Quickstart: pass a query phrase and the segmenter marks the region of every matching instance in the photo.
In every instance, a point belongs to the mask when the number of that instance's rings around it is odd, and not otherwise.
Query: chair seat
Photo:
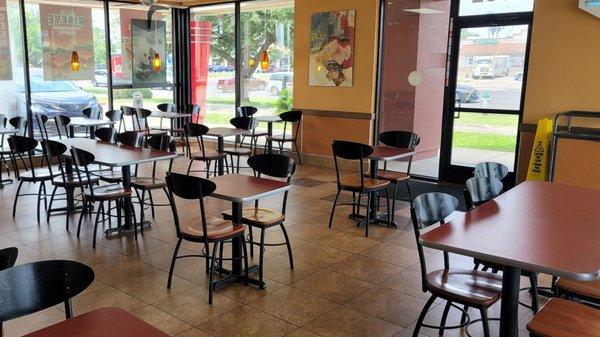
[[[60,174],[59,172],[55,171],[54,170],[51,174],[48,169],[49,168],[38,168],[33,170],[29,169],[28,171],[22,172],[21,171],[20,176],[21,180],[28,181],[34,180],[38,181],[45,180],[50,180],[55,176]],[[35,177],[34,179],[34,175],[35,173]]]
[[[108,170],[100,170],[102,171],[98,171],[90,172],[90,174],[101,179],[102,180],[111,183],[121,182],[123,178],[122,176],[122,172],[118,171]]]
[[[206,150],[204,151],[205,153],[200,152],[192,153],[191,158],[194,160],[212,160],[224,158],[226,157],[226,153],[221,153],[214,150]]]
[[[561,291],[569,293],[586,297],[591,299],[595,299],[600,301],[600,280],[594,281],[585,282],[581,281],[574,281],[562,278],[559,278],[556,284],[557,288]]]
[[[427,275],[426,280],[429,291],[443,298],[470,304],[475,307],[487,307],[493,304],[499,300],[502,292],[502,276],[490,273],[472,270],[451,270],[439,270],[432,272]]]
[[[144,190],[159,189],[164,188],[166,187],[166,183],[164,179],[161,179],[149,177],[132,177],[131,180],[131,186],[138,189],[146,189]]]
[[[343,189],[352,190],[358,191],[361,190],[361,181],[360,176],[350,176],[346,177],[340,178],[340,184]],[[384,180],[368,178],[364,178],[364,191],[370,191],[377,190],[385,188],[389,185],[389,182]]]
[[[385,180],[391,182],[401,182],[410,179],[409,175],[403,172],[399,172],[387,170],[378,170],[378,174],[377,178],[381,180]],[[366,173],[365,177],[370,177],[370,175]]]
[[[95,183],[99,181],[99,178],[91,177],[90,181],[82,176],[82,180],[81,184],[78,177],[76,173],[72,174],[65,174],[64,181],[62,175],[58,174],[58,175],[53,177],[52,184],[59,187],[64,187],[68,186],[71,187],[75,187],[89,184],[89,182]]]
[[[282,223],[285,219],[285,215],[279,212],[267,209],[255,208],[244,208],[242,211],[242,223],[245,224],[260,227],[268,227]],[[222,212],[224,219],[228,220],[232,220],[231,212]]]
[[[588,307],[584,305],[558,298],[553,298],[540,310],[528,324],[527,328],[532,336],[547,337],[585,337],[600,336],[600,310]]]
[[[149,130],[143,130],[138,133],[143,137],[151,137],[155,136],[162,135],[166,134],[168,132],[165,130],[156,130],[153,129]]]
[[[252,149],[244,148],[225,148],[223,152],[230,155],[239,156],[243,156],[252,154]]]
[[[115,184],[110,184],[112,185],[107,185],[93,188],[93,193],[95,200],[112,200],[131,197],[131,190],[123,188],[121,185]],[[91,199],[92,193],[88,188],[84,192],[84,196]]]
[[[294,137],[282,135],[274,135],[272,136],[267,136],[267,140],[269,141],[282,142],[293,142],[297,140]]]
[[[181,225],[181,231],[184,236],[196,240],[202,240],[205,236],[210,241],[217,241],[231,238],[244,233],[245,229],[243,225],[234,224],[230,221],[216,218],[215,219],[207,220],[207,234],[204,233],[200,220],[195,221],[189,225]]]

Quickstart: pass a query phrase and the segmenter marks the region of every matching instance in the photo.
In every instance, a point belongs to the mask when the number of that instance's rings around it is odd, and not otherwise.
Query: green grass
[[[460,118],[454,120],[456,125],[490,125],[495,126],[516,127],[518,124],[518,115],[488,114],[460,112]]]
[[[502,135],[486,133],[476,133],[455,131],[453,137],[453,147],[488,150],[511,152],[515,151],[516,143],[516,136]]]

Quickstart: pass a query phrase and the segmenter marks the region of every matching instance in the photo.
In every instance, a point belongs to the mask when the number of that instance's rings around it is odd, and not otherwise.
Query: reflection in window
[[[533,9],[534,0],[460,0],[460,4],[459,15],[462,16],[509,13],[520,12],[525,12],[532,11]]]

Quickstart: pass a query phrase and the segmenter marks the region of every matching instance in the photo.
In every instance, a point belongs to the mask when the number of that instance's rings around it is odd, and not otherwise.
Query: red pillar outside
[[[201,105],[201,112],[193,122],[199,123],[203,123],[206,112],[206,98],[208,83],[208,68],[210,60],[211,32],[213,23],[205,21],[190,21],[191,61],[191,75],[192,103]]]

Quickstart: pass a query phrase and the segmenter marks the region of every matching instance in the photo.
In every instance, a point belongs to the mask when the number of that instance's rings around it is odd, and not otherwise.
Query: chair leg
[[[155,208],[153,199],[152,190],[148,190],[148,195],[150,200],[150,204],[152,217],[154,220],[155,216]]]
[[[342,191],[338,189],[338,190],[334,199],[334,200],[331,212],[329,221],[328,228],[332,228],[333,217],[334,215],[335,210],[339,196],[341,192]]]
[[[93,240],[93,248],[97,247],[96,246],[97,238],[97,230],[99,222],[99,218],[100,214],[104,212],[104,202],[101,202],[98,210],[97,211],[94,225]]]
[[[211,161],[207,161],[206,164],[206,179],[209,179],[210,175],[210,171]]]
[[[51,213],[50,211],[52,208],[52,207],[56,192],[58,188],[57,186],[54,186],[50,199],[49,206],[47,209],[47,222],[49,222]],[[69,215],[67,211],[67,213],[67,232],[68,230],[68,221]]]
[[[413,204],[412,192],[411,192],[409,180],[406,180],[407,193],[409,198],[409,203],[412,208]]]
[[[398,183],[394,183],[394,190],[392,199],[391,216],[393,222],[395,218],[396,201],[398,190]]]
[[[177,258],[178,252],[183,239],[179,238],[174,251],[173,253],[172,260],[170,266],[169,272],[167,285],[167,289],[171,289],[172,281],[173,274],[175,265]]]
[[[47,196],[46,184],[45,181],[43,181],[41,182],[42,186],[44,202],[44,207],[46,210],[48,209]]]
[[[296,147],[296,152],[299,164],[300,165],[302,165],[301,156],[299,152],[299,151],[296,141],[293,142],[295,149]]]
[[[391,218],[390,205],[390,201],[389,192],[387,188],[385,190],[386,203],[387,213],[387,226],[388,228],[391,227],[391,222],[392,224]]]
[[[240,172],[240,157],[242,156],[237,156],[237,174],[241,173]],[[233,157],[232,159],[232,167],[233,165]]]
[[[264,290],[264,285],[262,284],[263,280],[264,266],[264,254],[265,248],[264,244],[265,238],[265,229],[261,227],[261,234],[260,243],[259,250],[260,248],[259,255],[259,282],[261,283],[260,288]]]
[[[217,243],[214,243],[213,248],[211,259],[210,269],[209,282],[209,305],[212,305],[214,286],[213,282],[215,270],[216,259],[217,247],[219,244],[219,242],[215,242]],[[220,244],[222,245],[222,241]]]
[[[138,238],[137,221],[136,217],[133,203],[131,197],[124,202],[128,202],[130,207],[132,219],[133,222],[132,223],[134,231],[134,238],[137,242]],[[143,222],[141,225],[142,229],[141,229],[143,232]]]
[[[252,226],[248,226],[249,231],[250,247],[250,256],[253,257],[254,257],[254,247],[253,232],[253,228]]]
[[[538,275],[534,274],[530,276],[530,280],[532,296],[532,309],[535,315],[539,310],[538,281],[537,276]]]
[[[193,162],[194,161],[190,159],[190,161],[187,169],[187,173],[189,176],[189,172],[190,173]]]
[[[218,263],[220,269],[221,268],[223,267],[223,259],[224,245],[222,244],[220,244],[219,251],[219,259]]]
[[[291,245],[287,232],[285,228],[284,223],[281,223],[280,225],[285,238],[288,251],[288,255],[289,259],[290,269],[294,269],[293,257]]]
[[[37,209],[37,222],[40,223],[40,206],[41,202],[42,188],[42,183],[40,183],[40,185],[38,189]]]
[[[241,236],[241,241],[243,252],[244,267],[245,267],[244,273],[244,277],[247,278],[249,277],[249,268],[248,253],[244,235]]]
[[[414,332],[413,333],[413,337],[418,337],[423,321],[428,312],[429,309],[436,299],[437,297],[436,295],[432,295],[426,303],[422,310],[416,323]]]
[[[439,336],[441,337],[444,335],[445,327],[447,319],[448,314],[452,303],[451,301],[447,301],[445,306],[443,312],[440,324],[439,331]]]
[[[489,324],[487,315],[487,311],[484,309],[482,309],[480,310],[482,322],[484,333],[484,337],[490,337]]]
[[[370,205],[372,196],[370,195],[373,193],[369,192],[368,191],[367,196],[366,212],[365,221],[365,237],[368,237],[369,233],[369,228],[370,216]]]
[[[464,324],[466,322],[467,318],[467,312],[469,308],[467,305],[464,305],[463,308],[463,314],[461,315],[461,319],[460,324]]]
[[[142,225],[145,219],[144,209],[145,205],[145,195],[146,191],[144,188],[142,191],[140,202],[140,220]],[[140,229],[143,234],[143,224],[141,229]]]

